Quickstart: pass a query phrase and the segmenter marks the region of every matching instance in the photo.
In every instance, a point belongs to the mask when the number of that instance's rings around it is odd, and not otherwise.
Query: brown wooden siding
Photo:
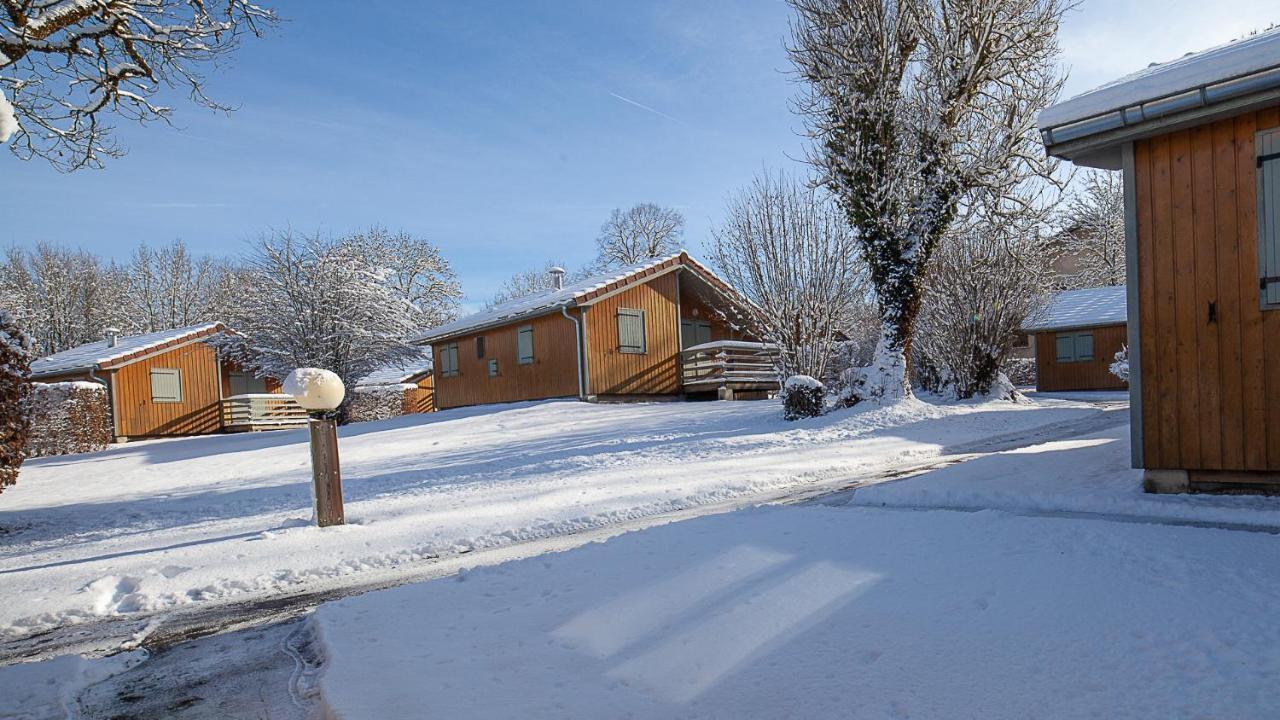
[[[557,313],[475,333],[432,345],[436,360],[434,370],[435,406],[440,409],[481,404],[576,396],[578,392],[577,349],[574,323]],[[530,324],[534,329],[534,363],[520,365],[517,361],[517,329]],[[440,348],[454,342],[458,343],[459,374],[445,378],[440,372]],[[477,336],[485,336],[485,357],[477,358],[475,340]],[[488,377],[488,359],[497,359],[499,364],[497,377]]]
[[[667,273],[598,301],[586,310],[586,342],[589,373],[589,395],[675,394],[679,392],[678,368],[679,324],[676,308],[676,273]],[[644,354],[621,353],[618,348],[617,311],[620,307],[645,311],[646,350]]]
[[[1128,385],[1110,372],[1109,368],[1114,359],[1114,355],[1122,349],[1127,337],[1126,324],[1087,329],[1062,331],[1067,333],[1092,332],[1094,340],[1093,361],[1062,363],[1057,362],[1056,340],[1057,332],[1049,331],[1035,334],[1037,373],[1037,389],[1044,392],[1123,389]]]
[[[416,388],[405,392],[403,404],[403,412],[407,414],[431,412],[435,410],[434,399],[434,377],[429,374],[417,379]]]
[[[195,342],[157,354],[110,371],[118,434],[128,437],[188,435],[218,432],[221,428],[219,383],[221,374],[214,349],[203,342]],[[151,368],[175,368],[181,371],[182,401],[174,403],[152,403],[150,372]]]
[[[1143,390],[1143,447],[1145,467],[1157,469],[1280,471],[1280,310],[1261,310],[1258,278],[1257,209],[1254,134],[1280,125],[1280,108],[1271,108],[1134,143]],[[1209,305],[1216,307],[1216,321],[1210,321]]]

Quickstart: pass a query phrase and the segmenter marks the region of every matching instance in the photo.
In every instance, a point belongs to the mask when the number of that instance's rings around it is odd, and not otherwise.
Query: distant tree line
[[[0,264],[0,305],[31,340],[34,358],[102,339],[104,328],[114,327],[126,336],[221,320],[240,332],[239,340],[223,350],[258,374],[280,377],[294,367],[309,365],[331,369],[348,381],[390,362],[402,360],[419,351],[407,342],[412,332],[454,318],[462,292],[452,268],[433,243],[376,226],[367,231],[333,238],[298,235],[290,231],[267,234],[234,260],[193,254],[180,239],[158,248],[141,243],[126,262],[117,262],[83,250],[40,243],[31,248],[9,247]]]

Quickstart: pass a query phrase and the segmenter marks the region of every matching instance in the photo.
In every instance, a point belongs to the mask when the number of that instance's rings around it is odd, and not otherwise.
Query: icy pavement
[[[900,512],[849,507],[793,506],[746,510],[621,536],[606,543],[345,599],[320,607],[313,618],[327,659],[320,692],[329,710],[345,720],[423,717],[834,718],[945,718],[1266,718],[1280,703],[1280,623],[1268,622],[1280,593],[1280,539],[1266,534],[1074,519],[1020,517],[1000,512]]]
[[[6,601],[0,607],[0,657],[29,657],[50,631],[63,632],[76,624],[152,617],[187,609],[269,601],[300,593],[329,593],[403,581],[443,558],[616,526],[647,518],[826,486],[927,461],[971,443],[1087,418],[1099,410],[1078,402],[1048,399],[1021,405],[1000,402],[939,404],[912,401],[889,407],[847,410],[805,422],[784,423],[777,402],[604,405],[552,402],[449,411],[342,428],[342,461],[349,526],[322,531],[310,525],[310,470],[304,431],[293,431],[132,443],[97,453],[35,460],[24,466],[18,485],[6,491],[0,509],[0,584]],[[38,644],[13,645],[30,637]]]

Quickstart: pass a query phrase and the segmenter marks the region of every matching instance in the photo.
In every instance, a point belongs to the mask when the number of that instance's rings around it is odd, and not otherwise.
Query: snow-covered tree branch
[[[908,357],[930,257],[964,203],[983,203],[996,210],[1011,206],[1006,200],[1029,176],[1049,177],[1049,168],[1035,131],[1034,114],[1057,96],[1063,82],[1057,67],[1057,29],[1069,0],[979,0],[959,4],[934,0],[788,0],[797,13],[788,50],[804,90],[796,103],[816,144],[810,158],[855,230],[880,303],[882,332],[872,364],[853,379],[856,398],[890,399],[908,394]]]
[[[564,263],[548,259],[541,268],[532,268],[515,273],[502,284],[492,299],[486,302],[486,307],[492,307],[499,304],[553,288],[554,284],[551,272],[553,268],[566,268]],[[583,277],[587,274],[587,270],[581,270],[574,273],[567,273],[564,281],[569,282]]]
[[[171,119],[172,109],[157,100],[157,94],[164,86],[186,92],[194,103],[216,110],[230,109],[205,95],[203,69],[236,48],[244,34],[258,35],[277,20],[272,11],[244,0],[0,0],[0,142],[12,141],[11,150],[20,158],[42,157],[63,171],[102,166],[104,158],[120,156],[125,151],[114,141],[109,118],[113,115],[140,122]]]
[[[221,351],[260,376],[284,377],[298,367],[319,367],[336,373],[349,387],[359,378],[389,363],[415,359],[421,350],[405,340],[421,327],[422,317],[450,306],[457,293],[456,284],[445,283],[434,291],[441,297],[421,295],[433,283],[409,278],[421,257],[407,264],[393,256],[403,237],[370,233],[341,238],[304,237],[286,231],[261,239],[245,262],[243,300],[228,322],[242,335],[221,340]],[[453,277],[446,264],[425,273]],[[386,243],[378,247],[376,237],[381,237]]]

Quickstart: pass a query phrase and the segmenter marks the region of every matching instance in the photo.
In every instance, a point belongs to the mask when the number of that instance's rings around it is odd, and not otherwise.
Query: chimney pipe
[[[120,331],[118,328],[112,327],[106,327],[103,331],[106,341],[108,347],[116,347],[118,343],[118,338]]]
[[[558,267],[552,267],[547,270],[551,278],[553,288],[556,290],[561,290],[564,286],[564,280],[566,272],[564,268]]]

